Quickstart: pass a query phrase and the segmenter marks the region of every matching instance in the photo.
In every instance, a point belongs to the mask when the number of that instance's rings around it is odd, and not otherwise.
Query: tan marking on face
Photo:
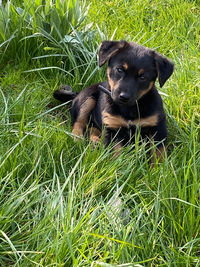
[[[151,81],[148,88],[145,90],[143,90],[139,91],[138,95],[138,99],[139,99],[151,90],[154,84],[154,81]]]
[[[128,69],[128,65],[129,64],[125,63],[123,65],[124,70],[127,70]]]
[[[76,120],[75,124],[74,122],[72,133],[81,137],[82,137],[87,123],[87,120],[91,112],[94,108],[96,104],[96,102],[93,98],[89,98],[81,105],[78,117]]]
[[[112,91],[118,88],[120,83],[120,80],[115,83],[111,78],[110,75],[111,69],[109,66],[107,69],[107,74],[108,82],[110,86],[110,90]]]
[[[144,69],[139,69],[138,74],[138,76],[142,75],[144,73]]]
[[[99,143],[100,142],[100,138],[101,134],[100,130],[95,127],[91,127],[89,130],[90,140],[91,141],[95,143]]]
[[[131,121],[128,123],[131,125],[143,127],[149,127],[156,126],[158,122],[158,114],[154,114],[154,115],[149,116],[145,118],[142,118]]]
[[[107,69],[107,74],[108,82],[110,86],[111,90],[113,89],[115,84],[114,85],[114,81],[110,78],[112,77],[110,77],[111,69],[109,66]]]
[[[105,125],[110,128],[117,129],[121,128],[122,127],[127,127],[129,126],[127,121],[120,116],[118,115],[112,115],[107,112],[103,111],[102,114],[102,120]]]

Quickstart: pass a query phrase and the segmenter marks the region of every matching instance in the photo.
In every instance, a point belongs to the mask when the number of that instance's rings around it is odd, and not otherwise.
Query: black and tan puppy
[[[93,85],[84,89],[79,94],[70,93],[65,90],[58,90],[54,92],[54,97],[62,101],[67,101],[73,98],[71,110],[73,133],[79,136],[83,136],[87,125],[90,130],[90,139],[96,142],[99,140],[102,129],[104,129],[104,142],[106,146],[112,142],[116,143],[115,148],[118,149],[133,140],[134,142],[134,135],[136,128],[140,127],[140,133],[142,138],[147,136],[152,139],[157,146],[158,156],[163,150],[167,135],[166,124],[166,118],[164,113],[162,100],[155,86],[155,82],[157,77],[161,88],[173,72],[174,65],[169,59],[148,48],[135,44],[137,43],[122,41],[104,41],[101,45],[98,52],[99,64],[100,67],[108,62],[107,73],[107,81]],[[101,85],[109,90],[110,95],[100,90],[99,85]]]

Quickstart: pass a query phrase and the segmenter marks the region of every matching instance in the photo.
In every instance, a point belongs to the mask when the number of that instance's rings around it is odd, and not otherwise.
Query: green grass
[[[83,26],[93,22],[89,35],[74,29],[76,43],[48,51],[45,47],[52,45],[48,38],[25,38],[32,33],[20,24],[17,29],[19,35],[10,39],[15,29],[11,30],[2,42],[1,50],[0,103],[0,266],[164,266],[200,266],[200,110],[199,106],[200,94],[200,45],[199,41],[200,25],[199,18],[200,12],[199,1],[180,0],[160,1],[141,1],[115,0],[111,1],[94,0],[86,2],[91,6]],[[164,100],[168,123],[168,157],[161,163],[150,169],[148,162],[148,151],[145,151],[145,144],[139,145],[137,141],[134,151],[126,147],[117,159],[112,159],[110,149],[105,149],[102,144],[95,148],[87,141],[75,142],[72,138],[69,113],[67,104],[60,104],[53,99],[52,92],[62,84],[70,84],[77,92],[83,87],[105,78],[105,69],[98,71],[95,55],[98,43],[103,39],[130,39],[154,49],[174,60],[175,72],[160,91]]]

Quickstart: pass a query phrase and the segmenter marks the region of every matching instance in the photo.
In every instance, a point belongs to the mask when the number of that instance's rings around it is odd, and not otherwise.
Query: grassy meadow
[[[137,0],[85,0],[56,0],[52,1],[32,0],[10,0],[0,7],[0,193],[0,266],[101,266],[105,267],[180,266],[200,266],[200,4],[199,0]],[[134,41],[151,48],[168,57],[175,63],[175,70],[172,76],[160,90],[163,99],[168,123],[168,156],[162,163],[158,163],[152,169],[148,162],[149,155],[144,143],[139,145],[137,139],[134,149],[125,148],[118,158],[112,159],[110,148],[106,149],[100,143],[96,148],[87,140],[76,142],[72,139],[70,120],[67,103],[61,104],[54,100],[52,94],[61,84],[68,84],[76,91],[80,91],[83,87],[105,79],[105,67],[98,69],[96,56],[98,45],[105,39]]]

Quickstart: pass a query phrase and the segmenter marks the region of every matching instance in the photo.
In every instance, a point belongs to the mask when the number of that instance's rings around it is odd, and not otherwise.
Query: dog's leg
[[[166,154],[166,149],[164,145],[165,144],[161,144],[157,146],[156,145],[156,149],[154,145],[155,144],[151,144],[152,147],[150,153],[151,151],[151,166],[154,167],[156,162],[162,162],[164,157]]]
[[[72,129],[73,127],[72,132],[73,134],[79,136],[79,137],[83,137],[87,122],[92,110],[93,110],[96,104],[96,100],[94,98],[90,97],[91,98],[87,98],[80,106],[75,102],[72,107],[71,112],[71,113],[73,120],[72,125],[73,123]]]
[[[116,130],[106,127],[105,126],[104,135],[104,142],[105,146],[107,146],[111,143],[115,144],[114,145],[113,147],[114,153],[114,157],[118,157],[121,152],[123,146],[127,144],[129,140],[128,136],[128,129],[124,127]]]
[[[166,154],[165,144],[166,142],[167,133],[166,124],[166,120],[164,119],[161,121],[160,121],[156,127],[153,127],[153,130],[151,136],[152,142],[151,147],[152,145],[151,152],[151,163],[153,167],[156,161],[161,162],[162,162],[163,158]]]
[[[95,144],[99,143],[100,142],[101,132],[100,130],[95,127],[91,127],[89,130],[90,141],[91,141]]]
[[[114,158],[116,158],[120,155],[122,148],[123,144],[122,146],[122,139],[120,143],[119,136],[117,138],[118,133],[112,129],[106,127],[104,131],[104,144],[106,147],[113,142],[116,144],[113,146],[114,154]]]

